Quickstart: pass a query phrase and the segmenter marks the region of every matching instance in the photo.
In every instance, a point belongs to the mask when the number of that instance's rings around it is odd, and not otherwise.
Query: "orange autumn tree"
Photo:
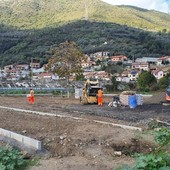
[[[54,73],[56,73],[59,77],[64,78],[66,78],[67,82],[67,87],[69,88],[69,80],[72,75],[78,76],[82,74],[83,70],[81,65],[81,61],[86,60],[85,55],[86,54],[83,54],[75,42],[71,41],[67,41],[65,42],[58,45],[60,46],[55,46],[51,47],[49,53],[51,56],[48,62],[47,67],[48,69]],[[68,98],[69,96],[69,90],[68,91]]]

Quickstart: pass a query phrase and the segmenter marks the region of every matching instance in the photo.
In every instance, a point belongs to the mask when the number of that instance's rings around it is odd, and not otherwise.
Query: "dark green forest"
[[[0,38],[0,60],[1,66],[8,64],[15,63],[19,64],[24,63],[29,63],[31,58],[35,58],[40,59],[41,63],[42,64],[47,62],[47,57],[46,53],[52,45],[57,45],[67,40],[74,41],[78,44],[82,51],[87,54],[99,51],[109,51],[111,55],[117,55],[121,54],[126,55],[130,58],[135,57],[135,58],[142,57],[160,57],[164,55],[170,55],[170,34],[163,30],[159,32],[153,32],[145,31],[140,29],[128,27],[128,26],[111,23],[100,22],[96,22],[84,21],[80,20],[75,22],[69,23],[60,27],[54,28],[47,28],[35,30],[20,30],[15,28],[7,27],[4,25],[0,25],[0,31],[1,29]]]

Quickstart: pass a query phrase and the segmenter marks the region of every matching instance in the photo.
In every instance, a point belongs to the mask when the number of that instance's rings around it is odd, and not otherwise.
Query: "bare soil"
[[[95,123],[91,121],[92,119],[138,126],[139,127],[146,128],[149,121],[148,120],[152,118],[159,118],[168,121],[170,120],[169,112],[170,108],[169,106],[163,106],[159,104],[146,104],[137,108],[132,110],[127,107],[119,108],[108,107],[108,102],[112,100],[111,98],[105,98],[105,103],[103,107],[100,107],[96,105],[83,105],[78,102],[80,101],[73,98],[68,99],[66,98],[47,96],[41,97],[36,96],[36,101],[34,105],[28,105],[26,97],[10,97],[0,96],[1,106],[5,106],[23,109],[39,111],[50,113],[59,114],[67,116],[74,116],[82,118],[82,120],[78,120],[67,117],[63,118],[55,117],[43,116],[4,109],[0,109],[0,127],[6,129],[43,141],[44,146],[46,150],[50,151],[52,158],[45,160],[41,160],[41,166],[33,167],[32,170],[47,170],[45,169],[56,170],[80,170],[78,169],[87,170],[113,170],[122,164],[131,164],[135,161],[129,156],[133,153],[138,152],[142,152],[149,153],[155,145],[152,139],[152,137],[141,132],[128,130],[105,124]],[[114,151],[121,151],[121,156],[116,156]]]

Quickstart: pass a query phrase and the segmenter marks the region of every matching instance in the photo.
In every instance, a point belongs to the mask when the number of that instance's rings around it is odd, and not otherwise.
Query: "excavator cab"
[[[92,80],[88,79],[85,83],[84,85],[82,97],[82,103],[85,104],[90,104],[97,103],[97,95],[98,91],[100,88],[99,81],[97,80],[92,79],[94,80]]]

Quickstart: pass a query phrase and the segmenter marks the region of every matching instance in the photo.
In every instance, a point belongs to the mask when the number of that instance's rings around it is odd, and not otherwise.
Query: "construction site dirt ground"
[[[50,152],[50,158],[46,159],[42,158],[40,162],[40,166],[33,167],[32,170],[44,170],[48,169],[53,170],[80,170],[78,169],[87,170],[113,170],[123,164],[133,164],[134,160],[129,155],[138,152],[146,153],[151,151],[155,144],[153,141],[152,136],[142,132],[125,129],[108,124],[96,123],[91,120],[98,120],[108,122],[140,127],[146,130],[149,122],[153,119],[158,119],[163,121],[170,122],[170,106],[164,106],[157,101],[153,102],[155,98],[146,99],[144,105],[139,106],[135,109],[130,109],[127,107],[116,108],[108,107],[108,103],[113,99],[110,97],[105,98],[105,104],[101,107],[94,105],[84,105],[80,104],[79,100],[73,97],[67,98],[48,96],[36,96],[36,101],[34,105],[28,105],[26,97],[17,97],[13,96],[9,97],[4,96],[0,96],[1,106],[30,110],[55,114],[64,116],[66,117],[58,117],[42,116],[31,113],[28,113],[20,111],[15,111],[8,109],[0,108],[0,128],[2,128],[37,139],[43,142],[44,148]],[[121,152],[121,156],[115,155],[117,152]],[[79,118],[81,119],[73,119],[73,117]]]

